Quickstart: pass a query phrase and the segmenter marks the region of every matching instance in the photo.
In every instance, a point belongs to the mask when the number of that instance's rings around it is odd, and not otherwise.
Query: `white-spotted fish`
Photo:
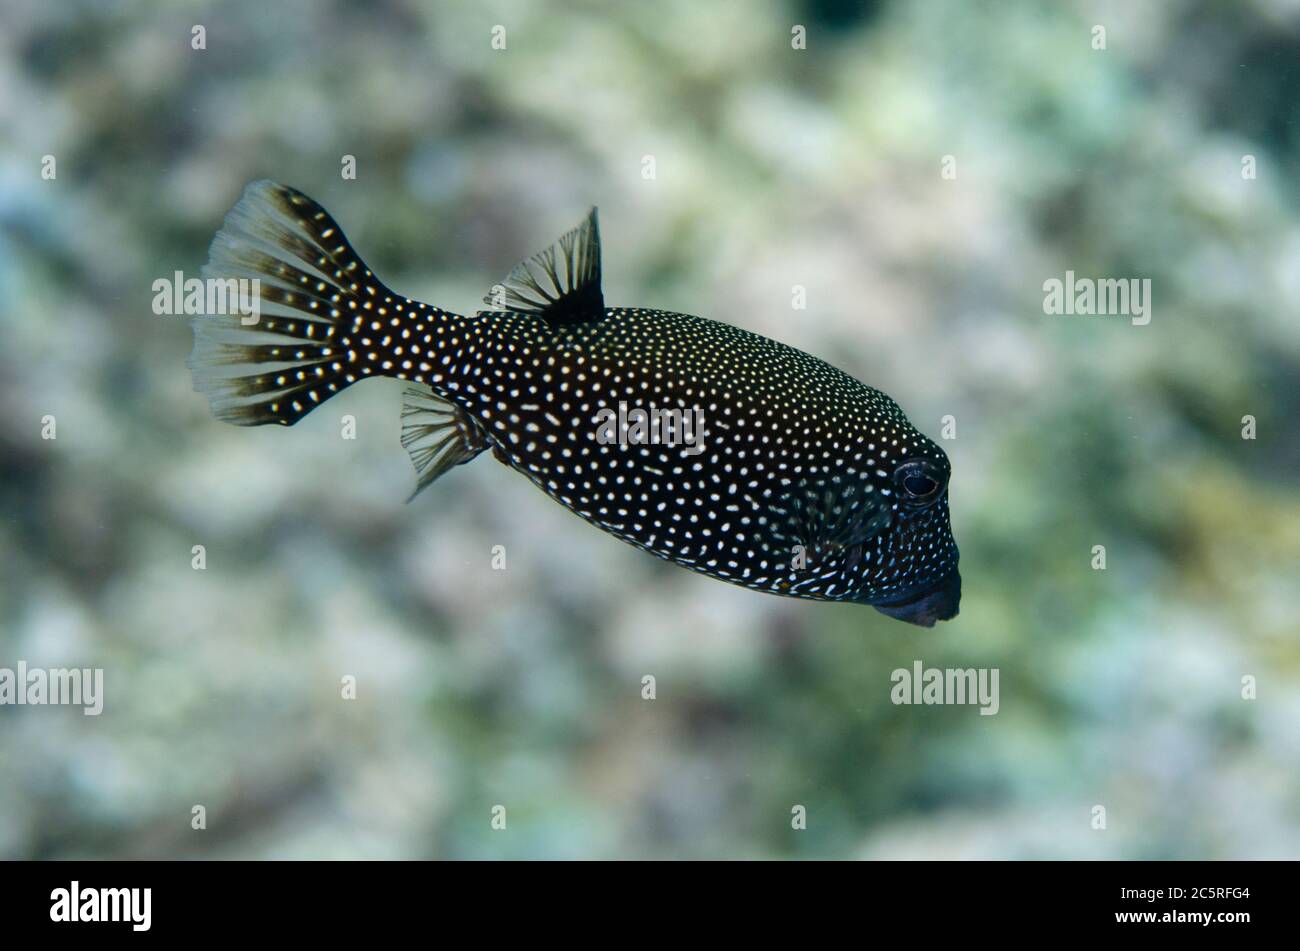
[[[404,297],[383,285],[356,254],[333,217],[306,195],[272,181],[250,183],[211,245],[205,278],[258,278],[260,319],[251,326],[237,314],[194,317],[193,377],[218,418],[238,425],[293,424],[332,395],[369,376],[409,380],[401,439],[417,470],[417,491],[487,449],[558,502],[606,532],[679,565],[733,584],[790,597],[869,604],[894,617],[927,627],[957,614],[961,583],[947,502],[950,466],[942,449],[912,427],[895,401],[808,354],[733,326],[690,315],[604,305],[596,210],[548,250],[521,264],[485,299],[492,308],[467,317]],[[697,423],[695,444],[683,443],[683,417]],[[644,422],[664,410],[676,414],[661,430]]]

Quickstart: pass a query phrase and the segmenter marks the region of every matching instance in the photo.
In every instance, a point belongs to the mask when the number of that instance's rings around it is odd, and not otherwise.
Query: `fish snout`
[[[958,614],[961,595],[961,577],[956,569],[934,586],[919,592],[900,602],[873,605],[877,610],[891,617],[924,627],[933,627],[936,621],[951,619]]]

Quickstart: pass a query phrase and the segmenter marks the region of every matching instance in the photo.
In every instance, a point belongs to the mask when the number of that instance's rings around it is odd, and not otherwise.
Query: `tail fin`
[[[212,242],[203,276],[210,281],[257,279],[256,319],[238,314],[205,314],[193,317],[194,346],[189,362],[195,389],[208,398],[216,418],[238,425],[294,424],[321,402],[379,368],[359,359],[350,339],[363,312],[392,295],[372,274],[354,251],[336,222],[320,205],[299,191],[265,179],[249,184]]]

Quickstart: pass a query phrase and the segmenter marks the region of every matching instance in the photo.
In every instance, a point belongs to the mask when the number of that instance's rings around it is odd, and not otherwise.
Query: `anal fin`
[[[407,451],[416,470],[417,483],[411,499],[450,469],[470,461],[493,444],[477,421],[456,405],[439,397],[428,386],[414,385],[405,391],[402,409],[401,444]]]

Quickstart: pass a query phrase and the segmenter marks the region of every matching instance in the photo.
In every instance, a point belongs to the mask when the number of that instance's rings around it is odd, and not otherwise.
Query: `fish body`
[[[488,450],[555,500],[606,532],[679,565],[737,585],[790,597],[867,603],[894,617],[927,626],[957,614],[961,581],[947,504],[948,460],[939,447],[912,427],[895,401],[811,355],[740,328],[688,314],[605,306],[600,285],[599,231],[595,212],[555,245],[519,266],[485,299],[493,309],[464,316],[398,295],[374,278],[325,210],[300,192],[267,181],[251,184],[214,241],[206,277],[260,277],[261,318],[253,328],[228,314],[195,317],[195,387],[209,397],[217,417],[239,424],[292,423],[340,389],[372,375],[408,380],[402,440],[416,466],[418,492],[450,469]]]

